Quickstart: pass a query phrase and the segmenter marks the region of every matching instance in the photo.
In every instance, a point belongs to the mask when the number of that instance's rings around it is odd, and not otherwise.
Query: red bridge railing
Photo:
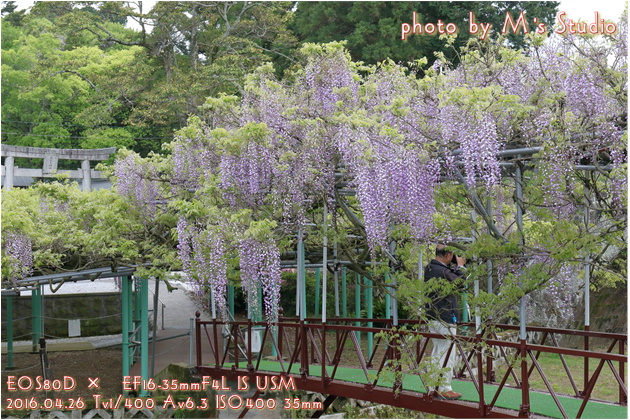
[[[458,336],[452,337],[449,352],[456,352],[463,362],[454,377],[473,382],[478,402],[441,400],[417,389],[404,389],[401,373],[417,376],[427,390],[421,367],[430,360],[428,346],[432,338],[448,338],[426,331],[425,325],[413,320],[401,320],[394,330],[389,319],[331,318],[326,324],[317,319],[280,318],[278,323],[243,321],[238,322],[202,321],[196,317],[197,370],[201,374],[235,379],[239,376],[266,376],[281,375],[294,378],[298,388],[332,396],[324,402],[324,411],[336,396],[359,399],[452,417],[528,417],[533,413],[530,401],[531,376],[537,372],[546,388],[541,391],[550,394],[563,418],[581,418],[588,403],[594,400],[593,391],[598,384],[602,385],[602,372],[605,366],[610,369],[618,387],[618,400],[610,403],[627,406],[627,394],[625,374],[627,335],[599,332],[533,327],[527,327],[528,336],[538,336],[537,343],[518,339],[518,326],[493,325],[475,334],[474,324],[460,324]],[[566,379],[571,386],[573,397],[582,400],[577,413],[568,413],[540,361],[541,354],[555,354],[559,356]],[[497,400],[507,388],[520,388],[519,410],[496,407]],[[559,337],[578,336],[585,349],[559,347]],[[584,358],[584,373],[580,379],[567,362],[569,356]],[[347,367],[358,368],[362,373],[361,379],[345,380],[339,372]],[[279,372],[261,369],[261,361],[272,359],[279,363]],[[588,346],[596,339],[606,342],[606,351],[591,351]],[[370,349],[359,338],[359,334],[373,334],[377,338]],[[202,361],[202,346],[210,345],[213,361]],[[497,385],[494,395],[485,395],[484,383]],[[261,334],[260,351],[254,352],[255,338],[252,334]],[[396,378],[386,387],[378,380],[387,375]],[[355,326],[355,322],[370,322],[381,327]],[[590,361],[597,366],[593,372],[588,371]],[[400,363],[401,359],[408,363],[403,367]],[[314,414],[317,418],[323,410]]]

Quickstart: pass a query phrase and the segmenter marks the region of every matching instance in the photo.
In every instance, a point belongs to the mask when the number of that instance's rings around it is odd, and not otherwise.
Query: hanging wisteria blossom
[[[241,280],[242,287],[247,297],[247,301],[252,313],[256,313],[258,303],[257,294],[258,286],[262,287],[265,310],[269,323],[277,320],[280,297],[281,271],[280,266],[280,253],[274,241],[270,240],[263,242],[251,238],[247,238],[241,241],[239,249]]]
[[[395,234],[417,244],[469,234],[439,219],[441,212],[463,219],[461,207],[485,200],[495,208],[490,216],[482,218],[499,244],[511,241],[520,233],[512,221],[515,214],[514,181],[508,180],[517,164],[537,182],[528,187],[528,229],[541,229],[539,217],[549,217],[552,221],[577,220],[576,198],[584,197],[583,179],[573,170],[576,164],[611,165],[591,184],[601,190],[592,193],[601,208],[619,215],[627,200],[621,191],[625,184],[626,147],[624,143],[627,94],[623,90],[627,57],[604,60],[600,48],[574,37],[552,38],[544,42],[534,39],[527,53],[510,50],[497,42],[470,49],[455,66],[444,59],[421,74],[388,60],[370,69],[352,61],[341,43],[303,46],[303,62],[279,78],[271,64],[262,66],[247,78],[241,97],[229,96],[208,99],[203,107],[205,121],[193,120],[173,145],[174,193],[187,200],[192,196],[222,217],[179,220],[178,228],[180,261],[202,289],[209,286],[217,295],[224,293],[226,261],[238,259],[242,286],[253,309],[258,303],[254,296],[261,285],[268,319],[274,319],[278,307],[280,244],[286,247],[295,242],[271,240],[277,235],[287,238],[308,223],[315,223],[324,203],[332,204],[344,198],[342,193],[356,195],[343,214],[331,205],[333,224],[365,234],[372,260],[381,258]],[[499,284],[510,283],[528,268],[524,254],[548,258],[548,279],[556,274],[560,258],[547,249],[549,238],[540,233],[540,243],[517,244],[498,253],[495,267]],[[266,236],[245,234],[251,222],[263,220],[274,222]],[[530,147],[539,154],[511,158],[502,162],[503,152]],[[120,191],[140,198],[152,190],[123,183]],[[610,54],[625,50],[625,40],[612,40]],[[448,193],[447,200],[436,210],[436,197]],[[131,162],[121,161],[121,173],[131,170]],[[592,71],[583,71],[588,62]]]
[[[210,290],[211,303],[210,305],[214,316],[225,319],[227,310],[225,293],[228,281],[227,274],[226,243],[222,235],[215,230],[211,231],[202,229],[198,223],[189,223],[185,218],[180,218],[177,225],[178,241],[178,254],[183,266],[183,270],[187,275],[196,295],[202,297]]]
[[[33,264],[33,254],[31,240],[27,235],[15,232],[3,233],[2,241],[3,263],[8,265],[4,267],[8,272],[8,280],[12,283],[11,286],[20,280],[32,274]]]
[[[114,165],[114,175],[116,178],[116,188],[118,193],[130,199],[133,204],[137,208],[149,218],[153,218],[156,214],[158,202],[163,197],[160,191],[161,185],[155,166],[146,163],[142,163],[134,154],[130,154],[122,158],[117,159]]]

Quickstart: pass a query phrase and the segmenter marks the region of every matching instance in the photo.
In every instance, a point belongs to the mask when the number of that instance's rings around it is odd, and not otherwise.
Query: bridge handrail
[[[594,338],[600,338],[627,341],[627,334],[603,332],[553,328],[536,326],[527,326],[525,331],[538,332],[545,332],[555,334],[561,334]],[[378,332],[390,329],[382,327],[367,327],[351,325],[336,325],[331,322],[340,322],[341,318],[329,318],[326,324],[328,328],[347,327],[357,331],[374,332]],[[383,318],[343,318],[344,323],[361,322],[384,323],[382,324],[391,323],[391,319]],[[295,321],[299,322],[299,318],[287,317],[283,317],[273,325],[280,325],[290,327],[296,326]],[[505,330],[509,330],[518,331],[520,327],[506,324],[487,324],[489,326]],[[321,324],[321,319],[317,318],[307,318],[304,320],[310,327],[316,327]],[[417,320],[400,320],[398,325],[425,325]],[[249,325],[249,321],[230,321],[225,323],[236,325],[243,326]],[[252,325],[259,326],[264,326],[268,324],[264,321],[258,322],[252,322]],[[475,323],[459,323],[458,326],[474,327]],[[212,324],[212,321],[199,321],[203,324]],[[428,336],[429,332],[423,332]],[[462,338],[465,336],[457,336]]]
[[[529,412],[529,377],[536,367],[563,416],[568,417],[562,404],[542,371],[537,359],[542,352],[559,354],[564,364],[563,355],[583,357],[586,361],[591,358],[599,364],[593,375],[585,374],[584,391],[578,391],[569,371],[564,365],[576,394],[583,402],[577,417],[582,415],[605,362],[609,365],[619,385],[620,404],[625,404],[627,400],[624,369],[627,362],[624,346],[628,336],[622,334],[562,329],[533,326],[527,329],[533,332],[545,332],[540,344],[529,343],[524,340],[512,341],[495,338],[494,329],[490,337],[482,337],[482,334],[450,337],[421,330],[410,329],[405,331],[398,331],[399,336],[421,336],[416,348],[391,346],[389,340],[385,346],[385,354],[373,382],[368,378],[368,387],[375,388],[386,361],[400,356],[400,349],[413,354],[417,365],[423,357],[430,338],[451,338],[451,348],[462,356],[465,365],[460,373],[466,368],[479,394],[478,410],[482,413],[492,412],[497,398],[503,388],[507,388],[506,380],[510,374],[515,377],[517,387],[522,389],[521,415]],[[240,325],[248,328],[247,336],[240,339],[245,345],[252,341],[251,332],[254,327],[265,329],[261,346],[271,341],[285,375],[291,375],[291,366],[300,366],[300,377],[309,377],[309,366],[320,366],[322,374],[320,379],[312,378],[314,384],[328,384],[332,381],[338,381],[336,373],[342,359],[346,357],[346,340],[350,337],[366,377],[380,340],[368,352],[369,360],[365,358],[360,344],[355,337],[354,332],[378,333],[391,330],[391,319],[330,318],[328,323],[321,323],[319,319],[309,318],[303,321],[290,317],[281,317],[278,322],[229,321],[215,320],[202,322],[198,316],[196,322],[198,359],[197,368],[223,374],[243,370],[237,359],[232,366],[225,366],[226,354],[220,355],[217,330],[220,326],[228,325],[239,330]],[[472,355],[476,354],[477,366],[483,367],[482,342],[490,348],[501,348],[502,357],[509,365],[492,403],[486,403],[482,384],[491,380],[484,380],[483,368],[474,373],[469,362]],[[559,347],[553,334],[562,334],[612,339],[612,343],[606,352]],[[215,354],[215,366],[211,368],[201,364],[201,332],[202,326]],[[250,374],[270,374],[259,369],[263,351],[254,357],[247,345],[246,370]],[[334,357],[326,345],[326,332],[337,331],[333,343]],[[522,384],[515,376],[516,367],[513,363],[520,358]],[[378,327],[358,326],[353,324],[357,321],[384,324]],[[501,330],[518,330],[516,326],[497,324],[491,326]],[[399,324],[417,326],[423,324],[416,320],[401,320]],[[515,349],[515,359],[511,360],[503,349]],[[549,333],[554,346],[543,345]],[[465,352],[464,343],[471,345],[468,361]],[[214,331],[214,341],[206,326],[211,326]],[[288,370],[281,360],[286,357],[288,361]],[[291,343],[289,339],[295,329],[295,340]],[[619,342],[619,354],[612,351]],[[279,332],[275,340],[270,331]],[[619,362],[618,371],[611,363]],[[402,383],[398,383],[393,390],[398,386],[402,391]],[[489,355],[487,365],[492,369]],[[470,322],[461,326],[475,326]],[[527,356],[532,362],[528,365],[526,361]],[[425,345],[420,352],[420,342]],[[234,337],[234,345],[239,337]],[[287,347],[283,349],[285,339]]]
[[[525,343],[528,350],[567,355],[589,357],[589,358],[624,362],[628,362],[628,356],[614,353],[559,347],[540,345],[532,343]],[[377,333],[389,330],[389,328],[379,327],[359,327],[351,325],[327,325],[325,327],[329,330],[368,332]],[[493,345],[520,349],[522,345],[518,342],[503,340],[484,339],[484,342],[490,345]],[[401,334],[419,335],[429,338],[447,339],[452,338],[441,334],[424,331],[407,331]],[[473,336],[457,335],[453,338],[460,342],[465,342],[473,344],[478,340]],[[299,324],[281,322],[276,324],[292,328],[299,328]],[[322,324],[308,324],[309,328],[322,329]],[[267,323],[253,323],[253,325],[262,325]],[[620,339],[615,337],[610,337],[613,338]]]
[[[533,332],[545,332],[557,334],[561,334],[592,337],[597,338],[601,338],[620,339],[627,340],[627,334],[620,333],[602,332],[586,330],[555,328],[532,325],[526,325],[526,331]],[[346,318],[328,317],[326,324],[331,325],[336,322],[342,322],[346,323],[353,322],[360,322],[364,323],[368,322],[377,323],[392,323],[391,318]],[[521,327],[517,325],[488,323],[483,325],[485,327],[490,326],[506,330],[513,330],[518,331]],[[426,322],[415,319],[398,319],[398,325],[426,325]],[[294,321],[299,322],[299,317],[279,317],[280,322],[290,322]],[[321,323],[321,318],[316,318],[305,318],[304,321],[308,323]],[[459,326],[475,327],[475,323],[471,322],[456,324]]]
[[[621,340],[627,340],[627,334],[603,332],[568,329],[553,328],[537,326],[526,326],[526,331],[537,332],[546,332],[556,334],[560,334],[598,338],[605,338]],[[490,325],[506,330],[512,330],[517,331],[521,328],[517,325],[499,324],[490,324]],[[474,323],[460,324],[474,327]]]

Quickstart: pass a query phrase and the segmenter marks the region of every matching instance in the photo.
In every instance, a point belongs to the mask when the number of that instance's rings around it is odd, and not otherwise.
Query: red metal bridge
[[[320,410],[312,412],[315,419],[338,397],[357,399],[456,418],[495,418],[526,417],[575,418],[627,418],[627,392],[625,374],[627,335],[586,331],[527,327],[528,340],[519,340],[518,326],[495,325],[476,334],[474,324],[461,324],[449,350],[459,355],[460,362],[453,384],[454,389],[463,394],[461,400],[442,400],[428,393],[422,368],[430,359],[431,338],[444,338],[438,334],[429,333],[419,321],[401,320],[394,330],[390,319],[373,319],[333,318],[324,323],[319,319],[280,318],[278,323],[270,325],[265,322],[245,322],[203,321],[196,317],[197,374],[230,380],[247,376],[252,384],[256,377],[275,377],[292,378],[297,389],[319,393],[327,396]],[[569,336],[581,344],[578,349],[559,346],[561,339]],[[549,358],[556,358],[554,375],[548,373]],[[606,400],[593,394],[600,389],[608,390]],[[213,360],[201,360],[209,345]],[[374,337],[369,348],[361,337]],[[370,321],[376,327],[356,326]],[[241,419],[247,412],[246,407],[240,414]],[[595,341],[599,350],[591,350]],[[258,398],[262,392],[257,391],[253,398]]]

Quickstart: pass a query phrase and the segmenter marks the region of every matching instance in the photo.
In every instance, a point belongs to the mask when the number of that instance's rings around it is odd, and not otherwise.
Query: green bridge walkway
[[[628,408],[622,406],[593,401],[589,401],[581,418],[600,419],[628,419]],[[553,418],[562,418],[562,415],[551,395],[530,389],[531,412],[541,416]],[[521,398],[521,390],[514,388],[503,388],[495,406],[518,411]],[[338,367],[334,380],[368,384],[363,370],[356,368]],[[453,380],[453,388],[462,394],[461,400],[473,402],[479,401],[475,386],[471,381]],[[581,399],[563,396],[558,396],[569,418],[575,418],[582,403]],[[427,392],[417,375],[405,374],[403,382],[403,389],[410,391]],[[268,372],[281,373],[282,369],[279,362],[261,360],[257,372]],[[498,389],[497,385],[484,384],[484,390],[487,404],[491,401]],[[309,376],[321,377],[321,365],[309,365]],[[387,380],[379,379],[378,385],[391,388],[393,383]],[[293,364],[290,373],[299,375],[300,364]],[[371,377],[375,377],[376,370],[368,370]],[[233,366],[233,363],[226,363],[225,367]],[[285,368],[289,363],[285,362]]]

